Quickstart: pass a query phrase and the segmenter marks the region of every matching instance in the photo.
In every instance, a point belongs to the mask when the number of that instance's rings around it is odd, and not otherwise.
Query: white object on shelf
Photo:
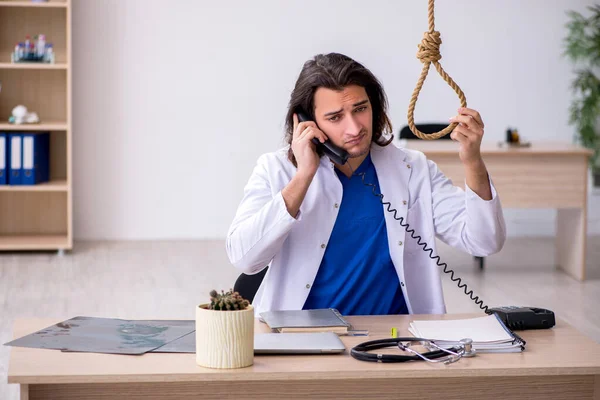
[[[22,105],[17,105],[12,111],[12,123],[17,124],[23,124],[25,123],[30,124],[39,122],[39,118],[36,112],[29,112],[27,108]]]

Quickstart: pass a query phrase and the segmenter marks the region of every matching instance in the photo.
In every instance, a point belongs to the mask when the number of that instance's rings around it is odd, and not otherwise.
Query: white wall
[[[406,123],[407,106],[422,65],[414,56],[423,33],[427,28],[427,1],[273,0],[246,1],[150,0],[79,0],[74,3],[74,207],[75,239],[138,239],[221,238],[225,235],[257,157],[282,145],[284,115],[289,95],[303,62],[319,52],[340,51],[362,62],[380,78],[388,94],[391,116],[396,132]],[[442,65],[465,92],[469,106],[480,110],[486,123],[486,141],[502,140],[507,126],[516,126],[527,140],[571,140],[573,129],[567,122],[570,97],[571,66],[561,55],[567,8],[584,11],[590,0],[454,0],[436,2],[436,28],[442,33]],[[417,104],[416,121],[445,120],[454,114],[459,103],[452,91],[432,70]],[[554,234],[554,213],[549,210],[506,210],[510,235]],[[598,196],[590,196],[590,232],[600,233],[600,201]]]

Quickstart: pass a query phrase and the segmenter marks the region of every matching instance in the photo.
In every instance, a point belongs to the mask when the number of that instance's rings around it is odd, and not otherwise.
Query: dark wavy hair
[[[386,146],[393,141],[392,125],[387,114],[387,97],[379,80],[366,68],[361,64],[347,56],[338,53],[320,54],[305,63],[301,71],[291,94],[285,125],[285,140],[289,146],[288,157],[295,167],[297,164],[291,146],[293,135],[293,114],[299,107],[314,121],[314,95],[317,89],[321,87],[334,90],[341,90],[350,85],[356,85],[364,87],[372,107],[373,117],[373,130],[372,141],[381,147]],[[390,134],[389,139],[385,138],[384,134]]]

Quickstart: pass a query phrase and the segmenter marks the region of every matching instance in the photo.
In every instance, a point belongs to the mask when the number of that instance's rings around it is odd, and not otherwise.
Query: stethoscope
[[[418,361],[422,360],[433,363],[443,362],[445,364],[453,363],[459,360],[463,357],[474,357],[476,353],[472,346],[472,340],[467,338],[460,341],[460,345],[448,348],[443,348],[437,345],[434,340],[411,337],[401,337],[397,338],[390,338],[368,341],[360,344],[351,349],[351,354],[356,360],[386,363],[413,361]],[[398,355],[374,353],[368,353],[368,351],[389,347],[396,346],[401,350],[411,353],[412,355]],[[422,353],[410,348],[415,345],[420,345],[430,349],[438,349]]]

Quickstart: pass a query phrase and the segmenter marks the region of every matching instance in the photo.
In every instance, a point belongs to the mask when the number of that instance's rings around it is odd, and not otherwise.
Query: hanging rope
[[[461,107],[466,107],[466,99],[461,89],[443,69],[439,61],[441,59],[440,48],[441,43],[440,32],[435,31],[434,10],[434,0],[429,0],[428,11],[429,31],[424,33],[424,37],[418,47],[417,57],[423,64],[423,68],[420,77],[414,90],[411,98],[408,110],[408,123],[409,127],[414,134],[421,139],[430,140],[437,139],[444,136],[449,133],[456,127],[457,123],[453,123],[439,132],[428,134],[423,133],[418,130],[414,123],[414,111],[418,96],[429,71],[430,63],[434,65],[440,75],[456,93],[460,99]]]

